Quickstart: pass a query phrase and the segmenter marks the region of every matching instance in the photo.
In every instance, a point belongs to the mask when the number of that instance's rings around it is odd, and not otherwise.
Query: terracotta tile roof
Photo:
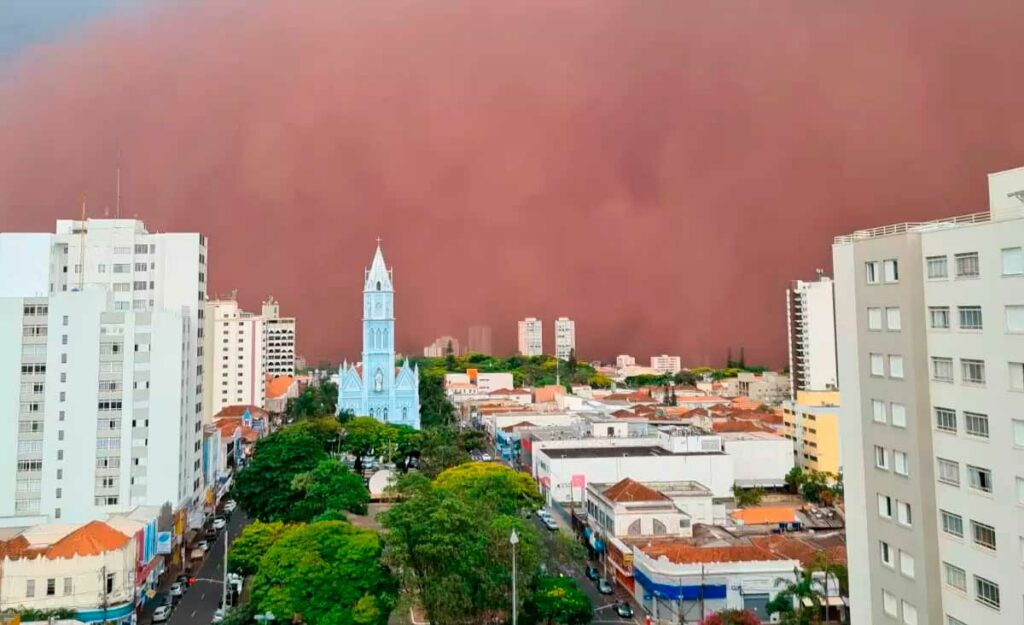
[[[269,414],[263,409],[253,405],[232,405],[225,407],[213,417],[214,421],[224,417],[242,417],[247,409],[253,418],[265,418]]]
[[[815,563],[821,553],[829,563],[845,563],[848,559],[845,545],[841,543],[837,544],[827,544],[817,541],[780,535],[774,535],[753,539],[753,541],[762,548],[782,556],[787,559],[799,560],[803,566],[808,567]]]
[[[710,416],[711,412],[707,409],[702,407],[698,407],[685,412],[680,415],[683,418],[704,418]]]
[[[795,508],[787,507],[754,507],[738,509],[731,513],[732,518],[747,525],[790,523],[796,521]]]
[[[634,413],[624,409],[620,409],[615,411],[611,413],[611,416],[617,418],[635,418],[637,415]]]
[[[725,421],[716,421],[712,423],[712,431],[716,433],[731,433],[754,432],[764,431],[764,428],[760,426],[755,422],[739,420],[729,420]]]
[[[490,392],[489,395],[533,395],[530,391],[523,389],[510,389],[502,388]]]
[[[734,562],[783,560],[782,556],[755,545],[740,545],[709,547],[699,547],[687,544],[669,543],[655,544],[641,548],[646,554],[656,559],[663,556],[673,563],[684,564],[701,564]]]
[[[38,555],[43,550],[34,550],[30,548],[29,542],[23,535],[19,535],[7,541],[0,541],[0,561],[5,557],[15,559],[22,557]]]
[[[91,556],[118,549],[129,543],[129,537],[100,521],[93,521],[79,528],[58,541],[49,548],[46,554],[47,558],[71,558],[77,556]]]
[[[266,387],[266,397],[269,399],[276,399],[285,395],[295,381],[291,376],[281,376],[271,380]]]
[[[528,421],[523,421],[518,423],[501,428],[505,432],[512,432],[516,429],[526,427],[536,427],[536,425]]]
[[[729,400],[718,396],[677,396],[676,400],[680,404],[723,404],[728,403]]]
[[[659,501],[670,499],[665,495],[629,478],[624,479],[606,489],[602,494],[606,499],[619,503],[649,501]]]

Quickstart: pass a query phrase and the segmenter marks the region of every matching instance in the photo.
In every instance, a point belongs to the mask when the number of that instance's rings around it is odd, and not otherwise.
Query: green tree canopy
[[[269,611],[285,619],[292,615],[300,615],[304,622],[317,625],[384,625],[394,604],[396,593],[395,581],[380,562],[382,546],[377,534],[342,521],[325,521],[301,525],[290,531],[272,545],[261,562],[252,587],[252,601],[258,613]]]
[[[311,471],[325,458],[324,441],[308,428],[293,426],[273,433],[256,442],[252,459],[246,468],[239,472],[234,482],[233,493],[236,500],[251,517],[264,521],[285,520],[289,519],[293,507],[301,500],[303,493],[290,487],[296,475]]]
[[[425,429],[422,433],[419,468],[420,472],[429,477],[434,477],[447,469],[470,461],[470,456],[461,443],[459,433],[451,427],[445,426],[438,426]]]
[[[584,625],[591,622],[593,615],[592,602],[572,577],[562,577],[542,576],[537,579],[535,586],[525,607],[525,615],[537,623],[568,625]]]
[[[446,470],[437,476],[434,483],[436,488],[457,496],[466,497],[493,506],[499,514],[519,514],[525,509],[531,512],[543,504],[536,482],[530,475],[497,463],[469,462]]]
[[[338,390],[337,385],[331,382],[324,382],[319,385],[306,387],[299,396],[289,400],[287,410],[290,415],[300,418],[317,418],[334,416],[337,406]]]
[[[328,512],[350,511],[361,515],[366,514],[369,501],[369,493],[361,477],[354,473],[345,465],[335,459],[322,459],[312,471],[296,475],[293,479],[291,487],[301,493],[301,498],[296,504],[290,516],[292,520],[308,521]]]
[[[272,545],[289,531],[296,527],[279,521],[267,523],[257,520],[245,527],[240,535],[232,541],[228,556],[228,567],[230,571],[246,576],[253,575],[258,571],[260,561]]]
[[[356,417],[343,425],[341,449],[355,456],[355,471],[361,474],[363,469],[362,458],[373,453],[380,448],[384,435],[385,425],[371,417]]]

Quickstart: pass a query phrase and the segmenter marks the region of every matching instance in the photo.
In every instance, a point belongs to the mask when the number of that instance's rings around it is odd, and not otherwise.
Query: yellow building
[[[806,470],[818,470],[838,475],[842,468],[842,455],[839,430],[839,416],[840,392],[831,391],[798,391],[796,401],[785,401],[783,407],[783,434],[794,443],[794,463]]]

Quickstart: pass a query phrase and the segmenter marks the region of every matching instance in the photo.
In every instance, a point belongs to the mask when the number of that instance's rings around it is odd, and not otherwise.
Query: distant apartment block
[[[446,356],[450,348],[453,355],[457,356],[463,354],[460,350],[460,345],[458,339],[447,335],[436,338],[430,345],[424,347],[423,353],[425,357],[431,357],[436,358]]]
[[[296,321],[294,317],[281,317],[279,303],[271,296],[262,306],[263,346],[264,355],[263,362],[265,373],[273,377],[286,376],[294,376],[296,368],[295,342],[296,338]]]
[[[481,325],[469,326],[468,332],[467,353],[480,353],[490,355],[494,354],[493,346],[492,331],[491,326]]]
[[[805,470],[816,470],[838,475],[842,472],[842,449],[839,428],[839,418],[840,396],[838,391],[798,391],[796,400],[788,400],[783,403],[783,435],[794,442],[794,463]]]
[[[675,374],[681,371],[681,358],[678,356],[672,356],[664,355],[652,356],[650,360],[650,368],[662,374]]]
[[[125,219],[58,220],[55,234],[0,234],[0,526],[51,522],[78,523],[146,504],[202,512],[200,464],[204,318],[207,266],[206,240],[200,233],[148,233],[141,221]]]
[[[924,223],[905,223],[863,230],[834,239],[839,385],[842,391],[841,433],[846,450],[844,466],[852,611],[860,622],[941,624],[1024,623],[1024,578],[1021,574],[1024,520],[1024,325],[1024,168],[989,175],[990,211]]]
[[[242,311],[234,298],[204,301],[206,325],[204,340],[204,353],[205,359],[203,388],[207,417],[212,417],[228,405],[250,405],[263,406],[265,397],[265,386],[263,352],[263,321],[260,315]]]
[[[830,278],[822,276],[819,271],[819,278],[815,282],[795,281],[787,291],[786,305],[787,309],[791,398],[795,398],[798,391],[836,389],[838,380],[836,356],[836,343],[833,282]]]
[[[623,354],[616,357],[616,369],[622,369],[636,365],[636,359],[632,356]]]
[[[574,351],[576,347],[576,343],[575,324],[574,320],[565,317],[561,317],[556,319],[554,323],[555,345],[555,357],[561,360],[567,360]]]
[[[538,356],[543,354],[543,339],[542,320],[530,317],[518,322],[518,354],[525,356]]]

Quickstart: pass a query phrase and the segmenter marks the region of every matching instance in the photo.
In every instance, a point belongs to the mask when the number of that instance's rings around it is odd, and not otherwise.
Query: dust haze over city
[[[146,10],[113,9],[81,26],[6,54],[0,72],[0,221],[1,230],[48,230],[56,218],[77,218],[84,195],[89,216],[113,215],[116,167],[121,167],[122,215],[142,218],[153,231],[203,231],[212,245],[211,295],[237,288],[246,307],[271,294],[304,323],[298,350],[312,362],[358,355],[360,308],[353,302],[378,235],[396,275],[399,352],[414,352],[439,334],[464,335],[466,326],[482,322],[495,328],[497,352],[512,352],[516,318],[567,315],[577,320],[581,358],[609,358],[618,353],[680,353],[687,364],[722,363],[727,349],[745,347],[747,361],[781,367],[786,358],[784,290],[790,280],[829,270],[831,236],[867,226],[971,212],[986,206],[980,176],[1017,165],[1024,148],[1022,2],[659,2],[242,2],[157,3]]]

